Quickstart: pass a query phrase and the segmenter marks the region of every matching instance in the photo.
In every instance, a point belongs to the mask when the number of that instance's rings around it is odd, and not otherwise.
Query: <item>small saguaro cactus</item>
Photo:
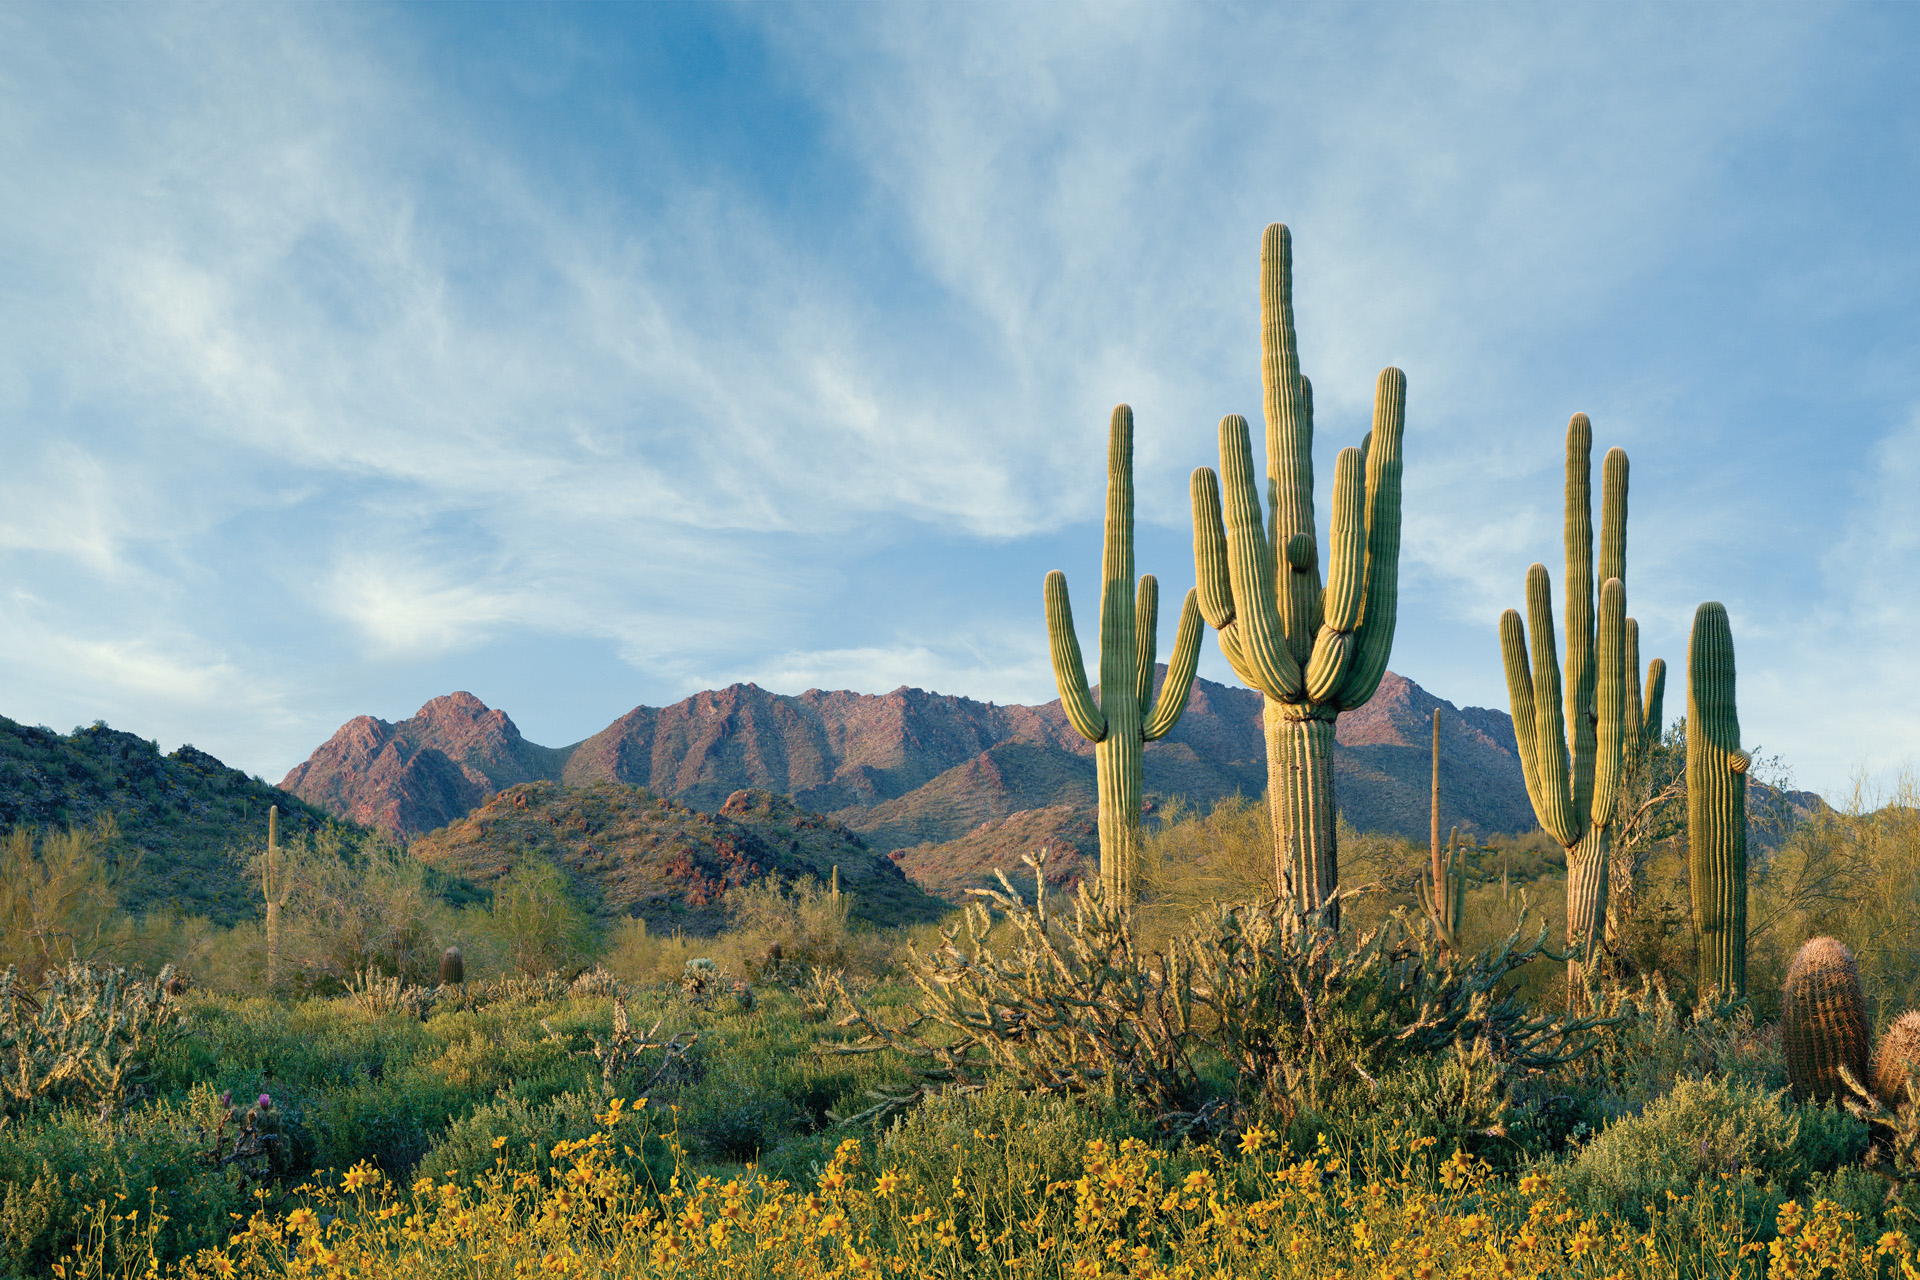
[[[439,966],[439,978],[442,985],[462,985],[464,981],[464,965],[463,954],[459,946],[450,946],[444,950]]]
[[[1842,1066],[1864,1085],[1867,1079],[1869,1027],[1860,976],[1852,954],[1844,944],[1830,937],[1815,937],[1803,945],[1793,959],[1785,984],[1781,1020],[1782,1048],[1795,1097],[1804,1102],[1821,1102],[1850,1093],[1841,1076]]]
[[[270,989],[277,980],[281,950],[281,931],[280,912],[288,900],[290,889],[277,839],[278,807],[274,805],[269,808],[269,838],[263,873],[263,895],[265,899],[265,928],[267,947],[266,979]]]
[[[1099,694],[1097,703],[1087,684],[1083,659],[1074,628],[1065,575],[1057,570],[1046,575],[1044,594],[1053,668],[1066,716],[1077,732],[1095,744],[1101,886],[1108,900],[1125,909],[1136,899],[1141,826],[1142,744],[1162,737],[1176,725],[1186,707],[1198,659],[1201,625],[1195,591],[1186,596],[1167,676],[1155,698],[1158,585],[1153,575],[1134,579],[1132,454],[1133,414],[1125,403],[1114,409],[1110,423],[1107,496],[1101,596]]]
[[[1458,951],[1458,933],[1463,916],[1467,879],[1463,848],[1457,827],[1452,829],[1443,854],[1440,838],[1440,709],[1435,707],[1432,719],[1433,727],[1431,764],[1432,780],[1430,819],[1430,880],[1417,883],[1422,909],[1448,947]]]
[[[1597,618],[1591,494],[1592,425],[1584,413],[1572,415],[1567,436],[1565,480],[1566,632],[1565,686],[1556,647],[1550,576],[1542,563],[1531,564],[1526,577],[1527,621],[1511,608],[1500,617],[1500,637],[1513,721],[1529,798],[1542,828],[1567,852],[1567,934],[1571,994],[1604,940],[1609,883],[1608,844],[1615,817],[1617,793],[1630,749],[1643,752],[1644,726],[1657,724],[1664,669],[1657,661],[1649,667],[1647,708],[1638,706],[1637,680],[1629,680],[1629,637],[1637,651],[1637,624],[1626,616],[1625,575],[1628,461],[1623,449],[1610,449],[1603,462],[1602,524]],[[1630,695],[1636,702],[1633,714],[1626,709]]]
[[[1688,680],[1687,771],[1690,876],[1693,917],[1699,939],[1699,983],[1702,994],[1714,990],[1733,997],[1745,996],[1746,976],[1747,886],[1745,798],[1750,756],[1740,749],[1735,692],[1734,652],[1727,612],[1719,602],[1706,602],[1697,607],[1689,645]]]
[[[1336,459],[1327,581],[1324,587],[1313,503],[1312,388],[1300,371],[1291,295],[1292,275],[1290,232],[1274,223],[1263,236],[1261,259],[1262,361],[1270,519],[1263,520],[1247,421],[1237,414],[1223,418],[1219,430],[1221,469],[1198,468],[1191,479],[1199,605],[1235,675],[1263,694],[1277,893],[1338,925],[1338,859],[1333,755],[1336,717],[1369,701],[1385,672],[1396,623],[1405,378],[1398,368],[1385,368],[1377,379],[1372,430],[1359,447],[1344,448]]]

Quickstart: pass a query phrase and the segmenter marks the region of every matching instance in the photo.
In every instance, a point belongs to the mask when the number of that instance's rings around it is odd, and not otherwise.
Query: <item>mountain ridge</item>
[[[391,723],[364,715],[350,721],[283,780],[283,788],[322,808],[412,839],[457,820],[511,786],[555,781],[571,789],[617,781],[710,812],[742,788],[764,790],[843,823],[881,853],[951,841],[1019,813],[1094,803],[1093,748],[1070,727],[1060,704],[996,704],[904,686],[882,695],[817,690],[789,696],[737,683],[660,708],[638,706],[571,747],[549,748],[526,741],[508,715],[464,691],[432,699],[413,717]],[[1534,826],[1508,716],[1486,708],[1456,708],[1390,671],[1374,699],[1338,722],[1336,754],[1342,809],[1355,827],[1418,836],[1426,831],[1432,709],[1443,707],[1442,822],[1484,832],[1526,830]],[[1265,746],[1259,694],[1199,678],[1180,724],[1142,753],[1148,803],[1180,798],[1202,807],[1233,793],[1257,795],[1265,788]]]

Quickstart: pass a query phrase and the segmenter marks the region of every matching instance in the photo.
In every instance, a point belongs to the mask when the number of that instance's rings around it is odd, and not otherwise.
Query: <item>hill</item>
[[[806,876],[825,884],[837,865],[842,889],[850,895],[853,916],[881,925],[937,918],[946,907],[910,881],[893,860],[872,851],[846,827],[765,791],[740,790],[711,814],[656,797],[642,788],[604,781],[574,789],[539,780],[515,785],[493,796],[468,816],[412,843],[412,852],[429,865],[486,887],[528,856],[550,859],[563,868],[599,914],[644,917],[650,929],[710,934],[725,924],[729,891],[771,877],[786,885]]]
[[[98,723],[66,735],[0,718],[0,827],[85,825],[111,814],[123,839],[107,853],[126,868],[119,895],[122,908],[135,913],[165,906],[204,916],[223,926],[256,914],[255,892],[243,875],[244,847],[264,844],[269,806],[279,805],[284,839],[318,831],[334,819],[327,811],[248,775],[187,744],[166,755],[152,742]]]

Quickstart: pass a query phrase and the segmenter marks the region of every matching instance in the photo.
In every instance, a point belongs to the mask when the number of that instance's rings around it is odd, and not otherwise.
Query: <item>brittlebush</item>
[[[960,1187],[914,1185],[897,1170],[866,1167],[858,1140],[844,1141],[810,1188],[757,1178],[673,1177],[667,1187],[639,1186],[614,1160],[645,1122],[616,1100],[591,1138],[559,1145],[552,1179],[497,1168],[468,1186],[424,1180],[400,1190],[363,1164],[282,1217],[258,1213],[228,1244],[168,1267],[136,1250],[125,1274],[223,1280],[239,1277],[355,1278],[664,1277],[1015,1277],[1210,1280],[1216,1277],[1648,1277],[1653,1276],[1920,1277],[1920,1260],[1902,1232],[1862,1244],[1851,1217],[1829,1202],[1782,1206],[1776,1238],[1765,1244],[1742,1240],[1736,1214],[1704,1216],[1723,1225],[1702,1235],[1692,1206],[1655,1207],[1650,1230],[1584,1217],[1546,1177],[1503,1180],[1465,1152],[1432,1164],[1414,1139],[1386,1175],[1363,1180],[1327,1148],[1300,1159],[1257,1128],[1242,1136],[1240,1153],[1179,1162],[1136,1139],[1088,1141],[1078,1178],[1012,1189],[1021,1211],[992,1235]],[[150,1230],[151,1219],[103,1211],[90,1247],[54,1268],[59,1280],[102,1278],[107,1236]]]

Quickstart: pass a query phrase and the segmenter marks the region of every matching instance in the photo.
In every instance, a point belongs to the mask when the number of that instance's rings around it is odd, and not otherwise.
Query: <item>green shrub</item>
[[[1677,1082],[1671,1093],[1651,1101],[1639,1115],[1623,1118],[1608,1126],[1563,1166],[1562,1180],[1571,1195],[1591,1212],[1607,1212],[1645,1225],[1648,1205],[1665,1205],[1671,1196],[1693,1196],[1702,1185],[1721,1179],[1731,1184],[1750,1232],[1765,1230],[1780,1202],[1804,1194],[1815,1174],[1828,1173],[1860,1159],[1867,1147],[1867,1128],[1860,1120],[1831,1108],[1794,1107],[1785,1090],[1771,1090],[1724,1077]]]
[[[1022,1092],[1004,1082],[996,1082],[975,1093],[949,1092],[935,1096],[882,1131],[874,1144],[877,1166],[905,1175],[912,1185],[942,1190],[993,1234],[1005,1229],[1034,1196],[1044,1196],[1048,1182],[1077,1179],[1084,1171],[1088,1143],[1099,1139],[1116,1146],[1123,1138],[1152,1139],[1155,1127],[1145,1114],[1096,1096]]]
[[[547,1102],[531,1103],[518,1097],[504,1097],[447,1126],[418,1165],[417,1176],[468,1184],[497,1165],[509,1171],[535,1173],[550,1178],[557,1163],[552,1152],[561,1141],[580,1141],[605,1128],[599,1119],[608,1104],[596,1092],[564,1093]],[[613,1163],[645,1184],[667,1187],[674,1170],[674,1155],[666,1139],[651,1130],[659,1118],[650,1106],[615,1127]]]
[[[754,1071],[746,1064],[722,1058],[719,1065],[708,1068],[698,1080],[679,1092],[677,1101],[681,1131],[696,1143],[699,1151],[713,1159],[742,1162],[755,1161],[801,1126],[800,1110],[776,1089],[764,1073]]]
[[[45,1275],[50,1264],[75,1245],[100,1203],[147,1209],[152,1188],[155,1206],[167,1216],[157,1240],[165,1256],[177,1256],[224,1240],[231,1225],[230,1213],[243,1211],[249,1202],[248,1183],[238,1166],[215,1167],[206,1157],[210,1133],[224,1113],[211,1089],[200,1088],[182,1102],[156,1105],[108,1120],[74,1109],[37,1113],[0,1127],[0,1272],[10,1276]]]

